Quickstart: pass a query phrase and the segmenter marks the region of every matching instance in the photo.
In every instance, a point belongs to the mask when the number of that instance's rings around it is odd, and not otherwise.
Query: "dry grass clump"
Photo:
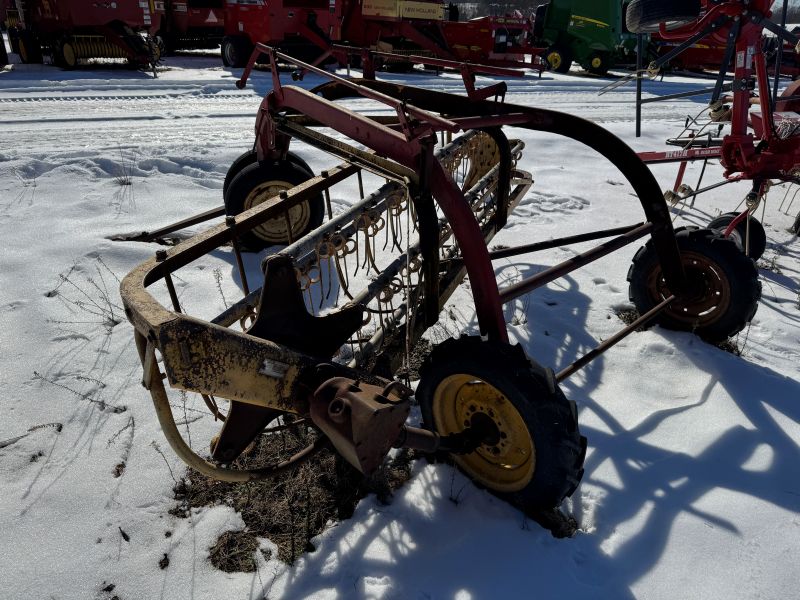
[[[211,563],[223,571],[254,571],[258,537],[269,538],[278,548],[278,558],[291,565],[302,553],[315,550],[310,540],[323,531],[329,523],[349,518],[360,499],[371,493],[375,494],[380,502],[389,503],[392,495],[410,476],[411,452],[403,451],[367,479],[333,451],[323,450],[297,468],[271,479],[244,483],[227,483],[210,479],[189,469],[175,487],[175,497],[179,504],[170,512],[176,516],[187,517],[192,508],[225,504],[240,513],[246,525],[245,531],[223,533],[211,551]],[[234,463],[237,468],[253,468],[284,460],[312,442],[318,434],[303,424],[259,437],[253,449]]]

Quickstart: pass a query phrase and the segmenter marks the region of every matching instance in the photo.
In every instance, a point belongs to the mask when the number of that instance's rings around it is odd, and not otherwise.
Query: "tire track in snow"
[[[253,100],[254,95],[234,94],[193,94],[189,93],[169,94],[141,94],[119,95],[95,95],[45,96],[0,97],[0,103],[72,102],[89,101],[127,101],[168,100],[184,100],[189,99],[193,100],[212,101]]]

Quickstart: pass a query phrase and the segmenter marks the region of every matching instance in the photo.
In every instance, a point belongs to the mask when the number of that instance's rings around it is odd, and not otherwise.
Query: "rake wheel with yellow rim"
[[[300,165],[290,160],[255,163],[246,166],[232,179],[224,196],[226,214],[235,215],[254,207],[310,179],[313,175]],[[298,239],[322,223],[325,209],[322,193],[313,198],[293,207],[288,210],[288,220],[283,214],[264,223],[242,234],[241,239],[243,246],[250,250],[257,251],[270,245],[285,244]],[[291,236],[288,230],[291,223]]]
[[[575,405],[567,400],[555,383],[552,372],[541,367],[527,357],[521,347],[465,336],[457,340],[451,339],[436,347],[423,367],[416,397],[420,405],[425,426],[444,436],[460,433],[469,427],[478,428],[485,432],[484,443],[471,453],[453,456],[454,463],[471,479],[525,511],[556,508],[564,498],[572,494],[582,475],[586,441],[579,432]]]
[[[243,153],[232,162],[225,175],[223,186],[223,197],[225,196],[232,180],[246,167],[259,161],[255,150],[251,149]],[[313,171],[306,161],[293,152],[289,151],[286,155],[286,160],[295,164],[307,173],[309,177],[313,177]]]

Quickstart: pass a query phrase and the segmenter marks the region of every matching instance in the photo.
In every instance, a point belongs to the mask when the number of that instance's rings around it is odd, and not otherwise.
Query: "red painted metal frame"
[[[653,239],[668,286],[677,293],[685,291],[687,285],[667,206],[652,174],[631,149],[615,136],[594,123],[559,112],[474,99],[433,91],[368,80],[350,81],[310,65],[299,65],[331,80],[331,97],[362,96],[381,102],[396,109],[401,126],[399,130],[354,113],[324,97],[320,88],[317,94],[292,86],[281,86],[276,60],[291,58],[268,47],[259,46],[256,51],[268,54],[273,68],[273,88],[262,101],[256,123],[256,148],[260,159],[277,158],[288,152],[289,136],[278,133],[284,113],[299,113],[312,119],[322,126],[329,127],[370,148],[378,156],[390,159],[418,174],[448,221],[460,249],[470,282],[481,332],[491,339],[508,341],[502,309],[503,300],[487,248],[474,215],[460,190],[440,163],[431,159],[437,132],[476,129],[492,131],[506,124],[570,137],[596,150],[618,168],[637,194],[647,217],[646,227]],[[243,88],[255,57],[237,85]],[[576,263],[568,271],[582,266]],[[449,118],[438,116],[445,111]]]
[[[773,0],[753,0],[746,6],[740,2],[727,1],[714,5],[696,21],[681,28],[670,30],[661,25],[659,35],[664,39],[683,40],[701,31],[721,16],[732,17],[731,23],[707,35],[712,43],[724,44],[735,22],[741,23],[735,46],[733,92],[720,100],[731,103],[731,132],[723,138],[721,146],[708,148],[690,148],[679,150],[639,153],[639,157],[647,164],[680,162],[680,170],[674,189],[679,188],[687,162],[719,158],[724,170],[724,176],[727,181],[754,180],[754,190],[760,196],[764,189],[763,182],[772,179],[784,181],[797,181],[796,171],[800,166],[800,136],[794,135],[784,139],[778,136],[772,111],[768,72],[762,45],[763,19],[769,18]],[[755,137],[751,130],[750,113],[754,90],[758,92],[757,101],[761,114],[760,138]],[[737,217],[737,222],[747,216],[748,208]],[[726,235],[733,229],[733,225],[728,228]]]
[[[534,47],[531,43],[532,20],[524,17],[484,17],[467,21],[450,21],[439,19],[390,17],[378,14],[363,14],[362,3],[351,0],[315,1],[302,3],[283,0],[258,0],[254,2],[230,0],[226,3],[225,18],[225,36],[245,36],[253,46],[259,43],[275,46],[302,39],[316,46],[321,54],[313,63],[317,64],[332,56],[342,65],[347,64],[347,54],[334,50],[337,44],[348,44],[367,49],[376,48],[380,42],[401,43],[406,40],[433,57],[460,63],[488,64],[497,67],[538,69],[540,74],[547,66],[540,56],[545,49]],[[496,52],[496,34],[510,31],[518,32],[515,43],[506,44],[503,51]],[[431,1],[429,5],[435,9],[442,9],[441,3]],[[525,61],[526,54],[531,56],[530,62]]]

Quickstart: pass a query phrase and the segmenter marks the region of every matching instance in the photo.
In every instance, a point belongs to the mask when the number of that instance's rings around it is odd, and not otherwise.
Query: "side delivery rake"
[[[374,81],[349,81],[304,63],[298,66],[331,79],[312,91],[280,84],[276,61],[292,58],[262,46],[273,66],[273,85],[257,113],[255,149],[235,162],[225,181],[226,220],[143,263],[126,276],[120,289],[144,370],[143,384],[151,393],[162,429],[175,452],[196,471],[230,482],[271,477],[331,445],[364,474],[376,469],[393,446],[448,453],[468,477],[532,515],[560,514],[554,509],[575,490],[583,474],[586,439],[580,435],[575,404],[567,400],[557,384],[637,328],[653,320],[715,340],[738,332],[754,313],[760,289],[753,266],[731,243],[706,230],[673,232],[668,209],[651,172],[626,144],[599,126],[567,114]],[[518,165],[525,144],[504,135],[507,125],[562,135],[589,145],[618,168],[640,198],[645,220],[627,226],[490,252],[487,245],[534,182]],[[630,269],[631,292],[642,317],[558,374],[533,362],[519,346],[509,345],[502,305],[648,235]],[[185,313],[176,288],[174,273],[213,252],[236,265],[245,297],[208,321]],[[448,340],[434,347],[423,365],[415,394],[395,377],[414,347],[467,275],[481,335]],[[230,465],[277,417],[288,416],[317,430],[316,440],[291,458],[249,471]],[[181,437],[172,414],[164,378],[172,388],[197,392],[224,425],[207,460],[193,451]],[[517,283],[500,288],[491,261],[559,246],[607,238],[606,242]],[[344,160],[316,177],[288,146],[294,138]],[[276,244],[287,245],[264,259],[262,287],[251,291],[243,251]],[[339,101],[349,97],[371,99],[395,111],[391,116],[366,117],[347,109]],[[345,210],[333,213],[330,190],[357,183],[361,197]],[[406,424],[413,395],[421,407],[422,428]],[[365,180],[386,181],[369,195],[362,192]],[[217,403],[221,398],[230,401],[225,415]],[[447,143],[436,140],[460,133]]]

